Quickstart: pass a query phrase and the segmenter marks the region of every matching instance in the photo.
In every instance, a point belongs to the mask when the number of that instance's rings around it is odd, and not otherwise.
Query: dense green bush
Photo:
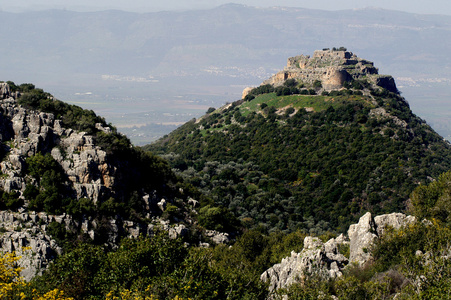
[[[78,245],[55,260],[42,276],[36,276],[31,285],[39,291],[46,291],[56,288],[63,290],[65,295],[80,299],[104,299],[107,294],[119,295],[120,291],[131,290],[142,296],[151,295],[158,299],[173,299],[177,296],[182,298],[201,299],[265,299],[268,293],[266,285],[259,280],[259,271],[254,268],[252,262],[241,254],[241,247],[227,247],[219,246],[215,248],[206,249],[194,247],[190,249],[186,248],[181,240],[172,240],[163,232],[159,232],[151,238],[124,239],[118,249],[105,253],[101,247],[84,244]]]
[[[42,153],[37,153],[37,154],[26,159],[26,173],[35,180],[36,185],[32,184],[27,184],[24,195],[29,201],[29,208],[33,210],[59,214],[63,213],[70,200],[64,198],[69,194],[64,184],[67,179],[64,172],[61,167],[50,154],[43,155]]]
[[[420,219],[427,218],[434,218],[447,224],[451,224],[451,172],[447,172],[439,176],[438,180],[433,182],[428,185],[421,185],[415,189],[411,196],[411,212]]]

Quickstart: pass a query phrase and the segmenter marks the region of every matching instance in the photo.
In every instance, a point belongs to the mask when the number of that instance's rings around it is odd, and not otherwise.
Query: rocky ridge
[[[24,194],[27,186],[36,184],[35,179],[27,174],[26,159],[39,153],[50,154],[61,167],[67,179],[66,186],[67,197],[78,200],[86,198],[95,204],[115,195],[118,167],[110,161],[106,151],[95,145],[93,137],[85,133],[62,127],[61,121],[52,114],[26,109],[18,104],[19,92],[12,92],[8,83],[0,83],[0,146],[3,157],[0,163],[0,190],[7,193],[13,192],[24,203],[22,207],[18,208],[18,212],[0,211],[0,252],[14,252],[22,258],[19,262],[24,278],[28,280],[45,268],[54,257],[62,252],[61,246],[48,232],[49,227],[54,223],[62,224],[66,231],[87,236],[94,241],[98,240],[113,248],[117,245],[120,236],[138,237],[140,234],[151,235],[157,227],[167,230],[172,239],[187,234],[187,228],[183,225],[170,225],[168,221],[156,219],[153,224],[140,224],[136,222],[125,220],[118,216],[102,222],[90,216],[75,218],[67,214],[51,215],[44,212],[37,212],[27,209],[29,201]],[[145,194],[142,199],[148,207],[161,201],[157,196]],[[109,134],[110,128],[97,124],[97,129]],[[152,217],[150,209],[147,216]]]
[[[336,238],[331,239],[324,244],[319,238],[309,236],[304,239],[304,249],[299,253],[292,252],[290,257],[286,257],[279,263],[262,273],[261,280],[269,283],[269,290],[272,292],[278,289],[287,287],[293,283],[298,282],[303,282],[307,276],[319,276],[322,278],[335,278],[341,276],[344,268],[350,263],[363,265],[372,259],[369,250],[375,239],[382,236],[387,227],[398,229],[417,220],[412,216],[407,216],[401,213],[394,213],[373,217],[369,212],[360,218],[358,223],[350,226],[348,232],[347,237],[342,235]],[[345,256],[340,250],[349,248],[349,257]]]
[[[73,216],[68,214],[54,215],[43,212],[36,212],[28,208],[30,202],[25,193],[27,186],[36,185],[36,179],[28,175],[26,159],[39,154],[50,154],[61,167],[65,177],[65,197],[78,200],[87,199],[96,206],[116,196],[121,186],[121,179],[124,175],[120,164],[109,156],[105,150],[95,144],[94,136],[62,126],[62,121],[52,114],[27,109],[18,104],[19,92],[12,92],[8,83],[0,83],[0,153],[2,154],[0,184],[0,191],[7,193],[14,193],[24,204],[15,211],[0,211],[0,252],[14,252],[22,258],[17,262],[22,269],[22,276],[27,280],[38,274],[58,255],[62,253],[62,246],[50,235],[51,227],[64,230],[69,234],[89,239],[113,249],[117,247],[120,238],[125,236],[135,238],[140,235],[151,236],[158,230],[167,231],[170,238],[178,238],[188,234],[189,228],[178,220],[175,224],[169,220],[159,217],[165,210],[168,203],[172,203],[172,200],[163,198],[154,191],[141,190],[140,194],[142,198],[144,214],[149,222],[143,222],[127,220],[118,215],[105,218],[98,218],[94,215]],[[204,235],[214,244],[229,242],[229,234],[209,230]],[[96,129],[107,134],[111,133],[111,129],[98,123]],[[189,199],[194,205],[197,201],[191,198]],[[205,247],[209,247],[209,243],[201,243]],[[125,176],[131,176],[128,172]],[[193,220],[187,220],[188,224]]]
[[[53,157],[62,166],[72,185],[74,195],[77,199],[85,197],[91,199],[95,203],[100,199],[106,198],[114,194],[115,173],[116,168],[109,164],[106,156],[106,152],[93,144],[93,137],[83,132],[77,132],[72,129],[66,129],[61,126],[61,121],[56,119],[53,114],[46,113],[29,110],[19,106],[16,99],[17,95],[9,92],[9,87],[5,82],[0,85],[2,98],[0,104],[0,129],[1,135],[0,140],[3,144],[4,149],[8,154],[0,164],[1,171],[3,175],[0,179],[0,188],[7,192],[14,191],[24,192],[26,185],[26,179],[23,175],[25,159],[39,153],[51,153]]]

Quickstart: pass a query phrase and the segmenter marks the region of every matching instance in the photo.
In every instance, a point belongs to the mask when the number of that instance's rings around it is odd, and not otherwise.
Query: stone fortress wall
[[[288,58],[286,67],[281,71],[262,83],[277,86],[283,85],[284,82],[289,79],[294,79],[307,85],[311,85],[316,81],[321,81],[324,90],[328,91],[342,89],[344,82],[358,79],[367,78],[370,82],[394,92],[397,92],[396,86],[392,77],[385,75],[379,75],[377,69],[372,62],[360,58],[351,52],[343,50],[331,50],[327,49],[323,50],[315,50],[312,58],[307,54]]]

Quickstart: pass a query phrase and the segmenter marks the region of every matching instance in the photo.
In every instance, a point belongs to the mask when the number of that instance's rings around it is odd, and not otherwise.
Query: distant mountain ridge
[[[451,132],[446,112],[447,102],[442,100],[451,94],[449,89],[450,71],[449,49],[451,17],[409,14],[395,11],[366,9],[362,10],[328,11],[275,7],[266,9],[247,6],[225,5],[214,9],[140,14],[117,11],[82,13],[61,10],[21,13],[0,12],[0,26],[4,29],[0,34],[1,64],[9,67],[0,71],[0,79],[21,82],[31,82],[52,92],[56,97],[94,110],[121,129],[136,143],[144,144],[156,136],[137,127],[146,124],[159,124],[164,126],[168,122],[180,123],[201,115],[210,106],[216,107],[238,99],[244,86],[256,85],[276,72],[287,58],[302,53],[309,53],[330,45],[347,47],[362,57],[370,57],[381,68],[393,76],[408,98],[414,112],[426,119],[445,137]],[[166,133],[174,128],[167,127]],[[177,87],[172,86],[177,79]],[[162,108],[162,100],[167,104]]]

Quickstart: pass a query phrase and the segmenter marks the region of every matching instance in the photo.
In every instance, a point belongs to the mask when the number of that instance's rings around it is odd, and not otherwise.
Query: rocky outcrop
[[[395,213],[377,216],[373,219],[371,213],[368,212],[360,218],[358,224],[351,225],[348,231],[348,235],[350,240],[350,261],[363,265],[371,259],[370,249],[375,239],[383,235],[384,231],[387,227],[391,227],[395,229],[398,229],[406,225],[415,221],[415,217],[411,216],[407,216],[401,213]]]
[[[62,249],[55,239],[50,236],[48,229],[55,223],[61,224],[64,229],[69,232],[75,233],[79,232],[86,235],[95,242],[104,244],[113,249],[117,247],[120,237],[125,236],[133,238],[137,238],[141,235],[152,236],[158,230],[164,230],[168,232],[170,238],[175,239],[185,236],[189,233],[189,229],[183,224],[178,224],[172,225],[167,221],[157,220],[152,224],[144,225],[131,221],[119,219],[114,219],[99,221],[89,217],[84,217],[81,219],[75,219],[71,216],[66,214],[60,215],[49,215],[45,213],[27,212],[17,213],[5,211],[0,211],[0,252],[15,252],[16,255],[21,257],[18,261],[18,266],[22,268],[21,275],[26,281],[30,280],[37,274],[41,273],[56,256],[62,253]]]
[[[342,89],[345,82],[363,78],[364,77],[376,86],[382,87],[394,93],[398,93],[394,79],[388,75],[379,75],[378,70],[373,63],[358,57],[351,52],[340,50],[332,50],[327,49],[315,51],[313,57],[306,55],[302,55],[288,58],[287,64],[283,71],[278,72],[269,79],[261,84],[270,84],[274,86],[279,86],[289,79],[294,79],[307,85],[311,85],[316,81],[320,81],[324,90],[328,91]],[[250,91],[246,90],[243,93],[243,98]]]
[[[304,249],[299,253],[292,252],[290,257],[283,258],[281,263],[275,265],[264,272],[261,276],[261,280],[269,283],[269,288],[271,292],[281,288],[287,287],[293,283],[302,282],[309,276],[318,276],[324,279],[340,277],[343,270],[350,262],[362,265],[371,259],[370,249],[375,239],[383,235],[386,228],[390,227],[397,229],[415,221],[415,217],[405,215],[400,213],[396,213],[372,217],[369,212],[360,218],[358,223],[351,225],[348,231],[349,240],[342,235],[325,243],[321,242],[318,238],[309,236],[304,239]],[[349,259],[340,253],[339,249],[345,249],[349,246]]]
[[[64,217],[58,218],[41,213],[15,213],[0,211],[0,228],[2,232],[0,235],[0,252],[15,252],[16,255],[22,257],[17,263],[22,269],[21,275],[27,280],[29,280],[46,267],[51,260],[58,254],[62,254],[62,249],[57,245],[56,241],[46,234],[46,230],[50,223],[58,220],[61,224],[65,221]]]
[[[84,198],[89,198],[95,203],[101,199],[107,199],[114,195],[114,191],[116,168],[109,164],[106,153],[93,143],[93,137],[83,132],[76,132],[71,129],[62,128],[60,120],[55,119],[54,114],[32,111],[19,106],[16,100],[11,94],[7,83],[0,86],[1,91],[0,114],[0,139],[6,145],[8,154],[0,164],[1,171],[6,176],[0,177],[0,187],[8,192],[14,190],[23,193],[26,186],[25,179],[22,174],[25,159],[34,155],[39,152],[44,153],[50,153],[63,168],[69,179],[74,195],[77,199]],[[109,128],[104,128],[98,123],[97,127],[102,127],[102,131],[109,132]]]
[[[119,239],[124,236],[137,237],[141,234],[150,236],[158,226],[170,232],[171,237],[178,237],[188,234],[184,225],[176,226],[139,224],[135,222],[124,220],[119,217],[96,219],[85,215],[75,219],[67,214],[56,216],[28,211],[29,200],[24,195],[27,185],[36,185],[36,179],[26,174],[26,159],[39,153],[50,154],[61,167],[64,177],[64,197],[79,200],[85,197],[95,204],[116,196],[117,186],[117,175],[120,164],[111,162],[111,159],[104,150],[95,145],[93,136],[62,126],[62,122],[52,114],[30,110],[19,105],[16,98],[18,93],[12,93],[7,83],[0,83],[0,154],[4,154],[0,160],[0,189],[6,192],[16,192],[20,200],[24,205],[18,210],[22,213],[4,211],[0,211],[0,251],[13,252],[20,256],[19,265],[23,270],[22,275],[28,280],[44,269],[53,258],[63,250],[50,235],[49,229],[57,223],[68,231],[80,236],[84,234],[96,242],[114,248],[118,245]],[[150,191],[141,192],[148,219],[152,218],[152,209],[160,199]],[[110,128],[96,124],[97,129],[107,134],[111,132]]]
[[[206,237],[210,239],[216,244],[227,244],[229,241],[230,243],[230,237],[228,233],[220,232],[213,230],[206,230],[205,233]]]
[[[325,243],[321,242],[319,238],[307,236],[304,240],[304,249],[299,253],[292,252],[290,257],[284,258],[280,264],[276,264],[261,275],[261,280],[269,283],[269,289],[271,292],[280,288],[284,288],[296,282],[302,282],[308,276],[319,276],[323,278],[335,278],[342,275],[341,270],[348,263],[348,259],[344,255],[339,253],[338,246],[347,243],[342,236],[336,239],[332,239]]]

